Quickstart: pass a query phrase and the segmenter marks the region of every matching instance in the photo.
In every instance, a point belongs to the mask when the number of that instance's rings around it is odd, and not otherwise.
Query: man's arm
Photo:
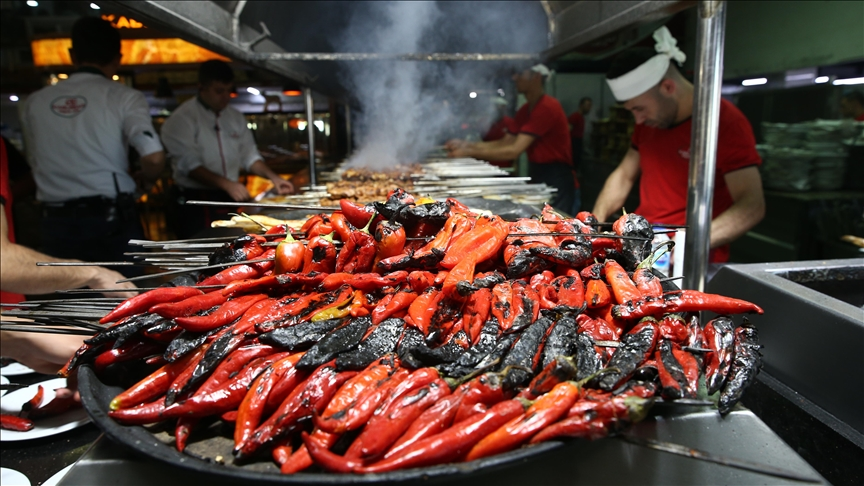
[[[208,186],[220,189],[224,191],[235,201],[247,201],[251,198],[246,187],[242,184],[219,175],[202,166],[199,166],[188,172],[189,177],[196,181]]]
[[[101,267],[78,266],[68,267],[37,267],[36,262],[77,262],[78,260],[57,259],[9,241],[7,223],[2,203],[0,205],[0,285],[4,291],[26,294],[42,294],[61,289],[86,287],[101,288],[135,289],[135,285],[128,282],[117,284],[116,281],[125,278],[117,272]],[[110,296],[129,297],[136,295],[127,292],[105,294]]]
[[[506,137],[498,141],[470,143],[452,148],[448,147],[450,157],[472,157],[485,160],[514,160],[534,142],[535,137],[524,133],[521,133],[514,137]]]
[[[142,167],[141,174],[145,180],[149,182],[156,181],[159,177],[164,169],[165,165],[165,155],[164,151],[159,151],[157,152],[140,157],[141,169]]]
[[[621,209],[640,172],[640,156],[638,151],[631,147],[627,152],[619,165],[607,179],[599,195],[592,212],[601,222],[606,220],[609,216]]]
[[[269,167],[266,163],[259,159],[252,164],[249,171],[259,176],[268,178],[273,183],[275,188],[279,194],[289,194],[294,192],[294,187],[292,183],[282,178]]]
[[[763,219],[765,212],[765,204],[760,174],[756,166],[751,166],[725,174],[724,179],[728,188],[734,204],[711,222],[710,247],[715,248],[729,243],[739,238]]]

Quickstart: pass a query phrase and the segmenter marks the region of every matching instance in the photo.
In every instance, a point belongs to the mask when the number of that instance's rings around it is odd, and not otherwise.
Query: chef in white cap
[[[513,137],[505,137],[497,141],[469,143],[459,140],[452,140],[445,144],[450,157],[471,157],[484,160],[514,160],[523,152],[527,152],[529,164],[529,174],[533,183],[544,183],[557,189],[549,204],[567,214],[573,209],[577,186],[572,167],[572,156],[567,117],[559,101],[545,93],[544,85],[551,72],[544,64],[538,64],[513,76],[517,91],[525,96],[527,101],[518,111],[515,117],[516,130]]]
[[[686,57],[665,26],[654,32],[655,48],[633,48],[623,52],[614,59],[606,78],[613,95],[622,105],[633,113],[636,123],[631,146],[617,168],[607,179],[592,211],[601,222],[618,215],[635,181],[640,180],[640,206],[634,210],[655,224],[682,225],[686,223],[686,213],[694,89],[692,84],[684,78],[672,61],[683,63]],[[765,205],[758,165],[761,160],[755,148],[755,139],[750,123],[732,103],[723,98],[720,109],[719,136],[710,242],[711,251],[710,260],[717,263],[729,261],[729,243],[743,235],[764,217]]]

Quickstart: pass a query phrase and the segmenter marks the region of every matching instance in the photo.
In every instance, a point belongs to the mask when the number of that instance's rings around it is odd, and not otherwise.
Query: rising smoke
[[[459,134],[458,125],[460,121],[485,117],[488,123],[493,120],[491,98],[499,87],[512,92],[512,85],[506,82],[506,75],[518,66],[484,62],[462,62],[458,63],[395,61],[391,62],[346,62],[341,65],[343,80],[361,106],[353,123],[358,147],[348,165],[380,168],[421,160],[429,151],[450,137]],[[425,52],[537,52],[545,48],[545,30],[535,22],[526,22],[522,10],[540,8],[537,2],[495,2],[499,7],[490,9],[491,3],[484,2],[483,19],[477,20],[479,8],[476,2],[369,2],[353,13],[349,26],[334,44],[338,51],[400,53]],[[468,98],[471,91],[482,93],[475,99]]]

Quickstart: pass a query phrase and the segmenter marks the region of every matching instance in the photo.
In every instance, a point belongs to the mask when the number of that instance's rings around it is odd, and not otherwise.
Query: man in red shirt
[[[857,121],[864,121],[864,94],[859,91],[851,91],[841,96],[840,105],[841,116],[844,118],[851,118]]]
[[[471,157],[487,160],[514,160],[523,152],[527,152],[529,163],[529,175],[534,183],[542,183],[558,189],[549,204],[562,211],[568,213],[573,209],[577,185],[572,170],[572,159],[568,125],[566,114],[557,100],[545,94],[544,83],[550,72],[546,66],[538,64],[513,76],[517,91],[525,95],[527,102],[518,111],[515,118],[517,130],[516,135],[493,142],[468,143],[461,140],[451,140],[446,143],[449,157]]]
[[[579,170],[581,166],[582,157],[585,122],[585,117],[590,114],[593,103],[591,97],[584,97],[579,101],[579,106],[577,111],[571,114],[568,118],[568,122],[570,125],[570,132],[573,164],[574,170]]]
[[[482,141],[487,142],[491,142],[503,139],[509,136],[513,136],[518,130],[514,119],[508,116],[507,112],[508,104],[505,98],[497,97],[493,99],[498,115],[498,120],[492,124],[486,134],[483,136]],[[509,168],[513,167],[513,160],[489,160],[490,164],[504,168]]]
[[[624,52],[615,59],[606,78],[617,100],[633,113],[637,125],[632,137],[632,145],[617,168],[608,178],[593,209],[594,214],[602,221],[619,212],[636,179],[640,176],[640,206],[634,210],[656,224],[685,225],[691,138],[691,118],[693,110],[693,85],[685,79],[671,62],[670,58],[683,62],[684,54],[675,47],[675,40],[663,26],[653,35],[658,42],[655,48],[635,48]],[[757,167],[762,163],[755,149],[755,140],[750,123],[736,107],[723,99],[720,108],[719,136],[712,220],[710,234],[711,262],[726,262],[730,256],[728,244],[744,234],[764,217],[765,205],[760,176]]]

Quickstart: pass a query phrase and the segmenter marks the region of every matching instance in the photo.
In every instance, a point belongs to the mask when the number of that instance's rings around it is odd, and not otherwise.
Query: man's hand
[[[225,180],[223,183],[222,188],[233,200],[238,202],[247,201],[251,199],[251,197],[245,185],[241,184],[237,182]]]
[[[471,147],[471,143],[463,140],[457,139],[447,141],[444,146],[447,152],[448,157],[453,158],[469,157],[470,155],[469,148]]]
[[[102,267],[91,267],[94,271],[93,275],[87,283],[87,287],[97,289],[103,288],[122,289],[133,289],[137,288],[133,283],[127,282],[117,283],[117,281],[126,278],[118,272]],[[136,296],[138,292],[125,292],[120,291],[116,292],[109,292],[103,293],[106,297],[129,298]]]
[[[293,184],[289,181],[279,177],[270,181],[274,183],[274,190],[279,194],[293,194],[295,190]]]
[[[82,345],[87,336],[3,331],[2,336],[2,354],[22,363],[37,372],[45,374],[56,374]]]

